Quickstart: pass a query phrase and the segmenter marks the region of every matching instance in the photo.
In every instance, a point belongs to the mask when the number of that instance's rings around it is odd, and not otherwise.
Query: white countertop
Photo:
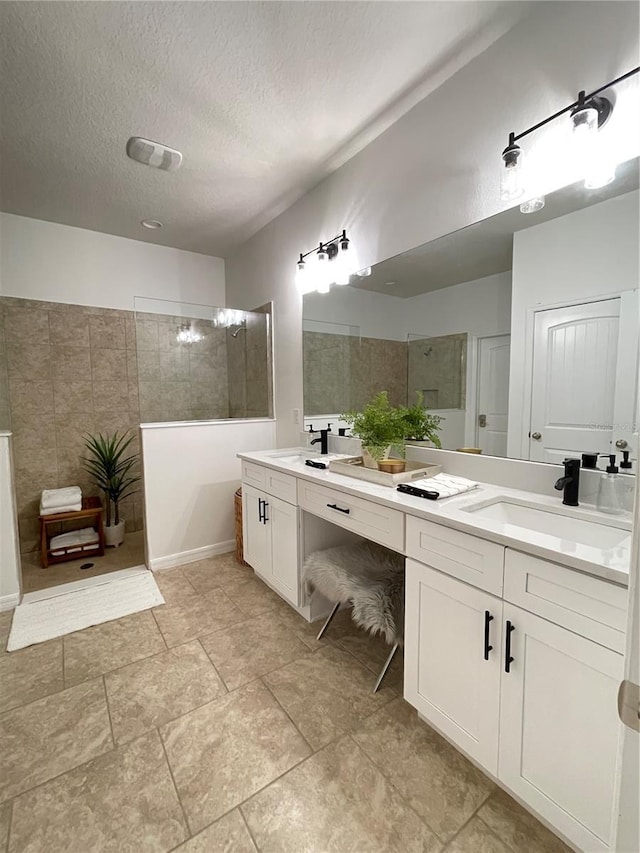
[[[239,458],[293,475],[298,478],[335,488],[351,496],[364,498],[418,517],[487,539],[628,587],[629,576],[631,535],[623,545],[608,549],[592,546],[485,517],[466,511],[470,506],[502,498],[524,502],[532,508],[548,511],[552,507],[554,513],[588,521],[594,521],[631,532],[631,513],[626,513],[620,516],[607,516],[590,507],[564,508],[560,497],[552,498],[545,495],[481,483],[472,491],[454,497],[432,501],[398,492],[395,487],[383,486],[325,470],[315,469],[305,465],[303,461],[281,461],[278,456],[302,453],[322,461],[343,458],[340,454],[330,454],[324,457],[310,453],[308,448],[297,448],[239,453]]]

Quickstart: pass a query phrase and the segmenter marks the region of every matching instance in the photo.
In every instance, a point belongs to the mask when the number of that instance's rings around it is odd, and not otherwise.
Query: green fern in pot
[[[361,441],[363,448],[363,457],[365,464],[369,467],[377,467],[377,462],[387,458],[392,450],[404,459],[405,453],[404,440],[406,428],[402,409],[391,405],[389,401],[387,391],[382,391],[373,397],[361,412],[351,411],[341,414],[341,419],[350,424],[352,431]]]
[[[441,448],[441,440],[437,432],[441,429],[442,417],[429,413],[424,405],[424,394],[418,390],[416,397],[416,402],[413,406],[403,408],[403,417],[405,425],[405,432],[404,436],[407,441],[420,442],[431,442],[436,448]]]
[[[142,479],[135,472],[139,457],[136,453],[127,455],[127,451],[134,440],[135,436],[126,433],[120,434],[116,431],[113,435],[104,435],[100,433],[96,436],[88,435],[85,439],[85,445],[88,451],[88,457],[83,460],[83,467],[91,475],[99,490],[103,493],[105,501],[105,537],[107,545],[120,545],[124,538],[124,520],[120,520],[120,502],[135,491],[134,486]],[[112,503],[114,523],[112,525]]]

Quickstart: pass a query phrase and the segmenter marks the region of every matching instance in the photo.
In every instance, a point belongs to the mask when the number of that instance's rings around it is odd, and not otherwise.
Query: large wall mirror
[[[341,412],[362,408],[375,393],[386,389],[393,404],[413,404],[419,391],[427,408],[443,417],[440,435],[444,449],[478,448],[483,454],[558,463],[568,455],[630,451],[632,460],[638,457],[638,344],[640,309],[638,297],[640,244],[638,159],[618,166],[615,182],[598,189],[586,189],[581,182],[548,195],[542,210],[523,215],[517,207],[382,262],[326,294],[305,294],[303,315],[305,423],[318,428],[332,421],[336,430]]]

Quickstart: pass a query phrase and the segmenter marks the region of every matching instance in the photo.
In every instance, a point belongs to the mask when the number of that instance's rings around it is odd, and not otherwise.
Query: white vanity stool
[[[402,556],[370,541],[355,544],[339,546],[314,552],[307,557],[303,569],[303,579],[308,596],[316,589],[335,604],[317,636],[318,640],[322,637],[341,605],[349,603],[352,607],[352,618],[355,623],[375,636],[381,634],[392,648],[376,681],[373,692],[377,692],[396,653],[403,640],[404,626],[404,560]]]

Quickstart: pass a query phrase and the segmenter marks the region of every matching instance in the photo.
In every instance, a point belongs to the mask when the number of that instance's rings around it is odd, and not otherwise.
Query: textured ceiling
[[[2,94],[1,109],[2,151],[1,206],[4,211],[214,255],[226,254],[329,173],[524,16],[528,4],[520,2],[271,2],[0,2]],[[185,159],[177,173],[160,172],[127,160],[124,146],[130,135],[140,135],[180,149]],[[166,227],[154,233],[139,226],[142,218],[160,219]]]
[[[547,196],[545,207],[538,213],[523,215],[517,205],[494,216],[381,262],[373,267],[370,276],[354,280],[352,286],[401,298],[410,298],[423,293],[474,280],[512,269],[513,233],[638,189],[640,169],[637,158],[617,166],[616,180],[603,188],[586,190],[582,181],[563,188]]]

